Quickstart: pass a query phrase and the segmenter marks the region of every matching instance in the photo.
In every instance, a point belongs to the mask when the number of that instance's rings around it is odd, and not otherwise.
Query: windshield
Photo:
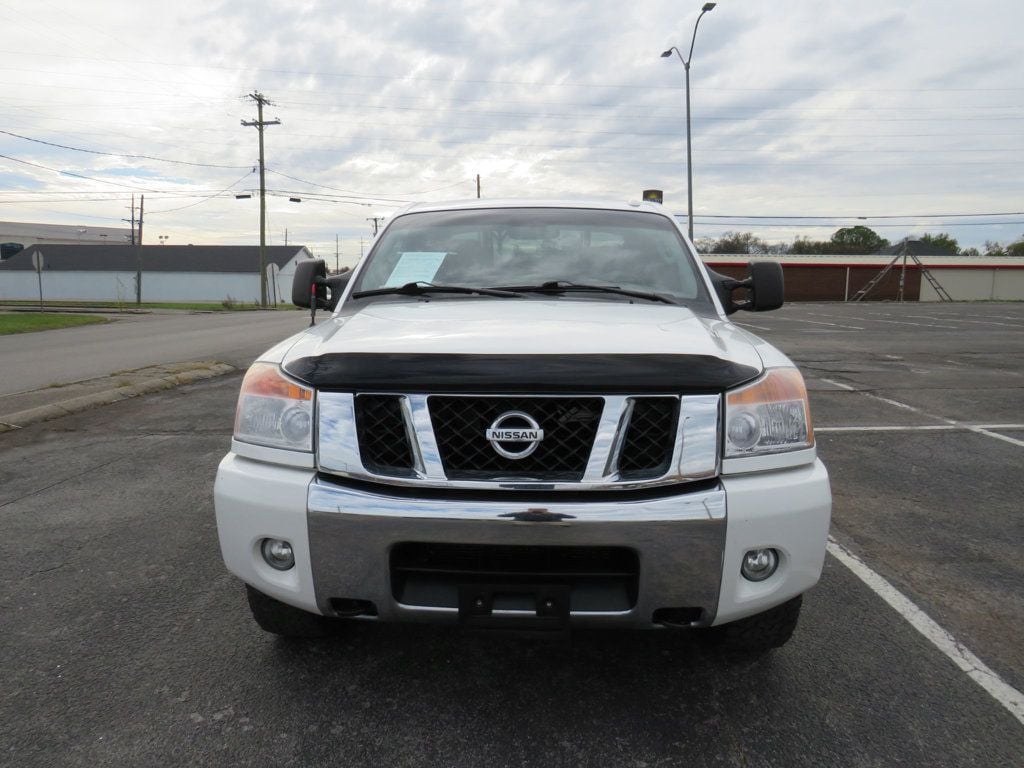
[[[675,226],[664,217],[653,213],[591,209],[507,208],[415,213],[398,217],[389,225],[374,248],[355,285],[354,292],[401,286],[412,282],[479,287],[536,286],[553,281],[609,286],[661,294],[679,301],[709,301],[695,264]]]

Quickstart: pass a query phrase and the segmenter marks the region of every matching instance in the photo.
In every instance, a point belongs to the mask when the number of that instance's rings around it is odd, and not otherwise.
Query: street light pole
[[[692,166],[690,99],[690,69],[697,30],[700,21],[704,14],[710,11],[717,5],[713,2],[706,2],[703,7],[695,23],[688,56],[685,60],[677,47],[673,46],[662,53],[661,57],[670,57],[674,51],[683,64],[685,69],[686,99],[686,122],[687,156],[688,234],[692,242],[694,236],[693,223],[693,199]]]

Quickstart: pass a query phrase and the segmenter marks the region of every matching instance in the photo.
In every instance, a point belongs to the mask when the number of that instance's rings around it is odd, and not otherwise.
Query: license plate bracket
[[[542,630],[567,630],[569,623],[570,589],[568,584],[502,583],[471,583],[459,585],[459,622],[468,626],[487,628]]]

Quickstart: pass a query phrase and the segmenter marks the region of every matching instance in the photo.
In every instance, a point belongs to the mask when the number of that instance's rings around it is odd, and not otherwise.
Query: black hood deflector
[[[286,363],[283,368],[290,375],[319,389],[355,392],[456,393],[486,393],[623,394],[720,392],[756,378],[760,370],[707,355],[638,354],[516,355],[343,353],[301,358]]]

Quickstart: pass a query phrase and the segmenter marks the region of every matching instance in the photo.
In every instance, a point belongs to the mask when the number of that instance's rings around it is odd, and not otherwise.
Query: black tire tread
[[[330,620],[323,616],[305,611],[283,603],[262,593],[246,584],[247,597],[254,620],[265,631],[282,637],[303,639],[320,638],[329,634]]]
[[[765,612],[709,629],[709,639],[722,650],[746,653],[764,653],[783,646],[789,641],[797,625],[801,609],[802,594]]]

